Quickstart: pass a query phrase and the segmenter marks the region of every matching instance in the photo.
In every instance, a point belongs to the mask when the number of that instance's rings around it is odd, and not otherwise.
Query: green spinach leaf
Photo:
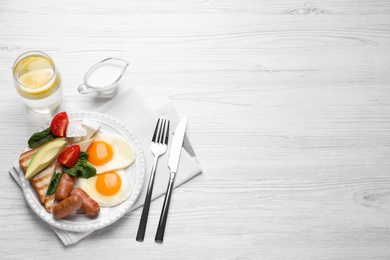
[[[87,162],[88,156],[89,155],[85,152],[81,152],[78,161],[74,167],[70,168],[64,166],[63,169],[62,167],[63,172],[67,173],[68,175],[75,176],[88,179],[89,178],[95,175],[96,175],[96,169],[91,165]]]
[[[61,178],[62,174],[63,173],[56,173],[54,172],[51,179],[46,195],[49,196],[53,195],[55,193]]]
[[[51,128],[48,128],[44,130],[43,131],[34,133],[29,139],[28,142],[29,147],[32,148],[38,147],[38,146],[47,142],[55,138],[50,129]]]

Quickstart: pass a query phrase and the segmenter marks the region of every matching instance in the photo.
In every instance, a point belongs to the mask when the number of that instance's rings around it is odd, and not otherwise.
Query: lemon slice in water
[[[52,69],[38,69],[40,70],[36,70],[28,72],[20,76],[19,81],[25,86],[32,89],[36,89],[41,87],[48,83],[51,79],[54,73]]]

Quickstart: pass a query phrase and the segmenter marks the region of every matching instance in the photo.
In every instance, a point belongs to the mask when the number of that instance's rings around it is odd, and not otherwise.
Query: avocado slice
[[[41,148],[35,154],[28,165],[25,176],[25,179],[28,180],[32,178],[40,172],[55,160],[64,149],[66,145],[66,143],[65,139],[61,138],[56,138],[47,143]]]

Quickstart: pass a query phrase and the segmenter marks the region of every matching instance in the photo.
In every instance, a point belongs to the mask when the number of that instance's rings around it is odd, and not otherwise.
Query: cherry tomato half
[[[79,145],[71,145],[73,146],[66,147],[59,156],[58,159],[58,161],[60,164],[69,168],[71,168],[75,166],[79,158],[80,154],[80,149]]]
[[[68,116],[66,112],[62,112],[60,113],[59,113],[52,119],[50,127],[52,134],[58,137],[65,137],[66,133],[67,125],[68,127],[69,121]]]

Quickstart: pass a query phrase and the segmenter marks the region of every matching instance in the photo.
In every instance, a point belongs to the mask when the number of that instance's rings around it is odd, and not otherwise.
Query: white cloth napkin
[[[145,161],[145,172],[144,187],[137,200],[130,211],[143,205],[154,157],[150,150],[151,139],[158,117],[166,118],[171,120],[170,139],[179,121],[178,116],[174,108],[171,104],[162,107],[154,112],[151,109],[132,87],[123,91],[119,92],[117,96],[100,107],[97,111],[111,116],[120,121],[134,133],[140,143],[144,153]],[[201,172],[202,170],[194,152],[187,138],[185,136],[178,169],[174,184],[174,187],[179,186]],[[167,164],[169,153],[170,145],[168,145],[167,152],[159,159],[155,179],[153,191],[152,200],[160,196],[165,194],[168,183],[169,171]],[[62,241],[66,245],[74,244],[91,233],[94,232],[75,232],[63,230],[55,227],[52,228]],[[20,186],[19,174],[20,167],[17,161],[9,172]]]

